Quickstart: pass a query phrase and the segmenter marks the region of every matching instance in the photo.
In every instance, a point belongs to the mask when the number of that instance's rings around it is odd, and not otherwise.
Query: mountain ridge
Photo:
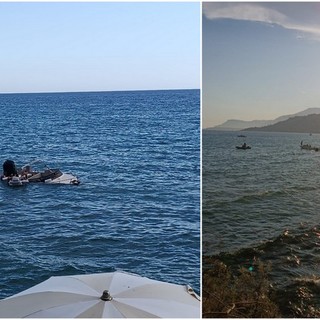
[[[293,114],[280,116],[275,119],[271,120],[243,120],[231,119],[219,125],[212,127],[206,128],[206,130],[214,130],[235,131],[239,131],[249,128],[259,128],[272,125],[277,123],[283,121],[287,120],[293,117],[302,116],[306,116],[312,114],[320,114],[320,108],[313,107],[310,107],[300,112]]]
[[[249,131],[272,132],[284,132],[307,133],[320,133],[320,114],[308,114],[310,115],[292,117],[286,120],[275,123],[275,124],[262,127],[255,127],[247,128],[240,131]]]

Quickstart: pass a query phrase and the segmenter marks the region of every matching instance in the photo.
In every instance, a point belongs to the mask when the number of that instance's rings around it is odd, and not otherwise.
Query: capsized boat
[[[72,174],[63,172],[59,169],[53,169],[48,167],[44,162],[40,160],[36,160],[23,166],[17,170],[15,163],[11,160],[6,160],[3,165],[3,174],[0,180],[7,181],[9,186],[15,186],[22,185],[26,183],[35,183],[58,184],[66,184],[79,185],[80,181],[77,177]],[[38,170],[34,171],[31,166],[37,163],[40,163],[44,165],[44,170]]]

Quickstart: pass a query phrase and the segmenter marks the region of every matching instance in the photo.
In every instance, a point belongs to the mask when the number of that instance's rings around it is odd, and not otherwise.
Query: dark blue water
[[[320,147],[320,135],[278,133],[246,132],[247,138],[238,138],[238,132],[220,132],[204,130],[202,143],[203,160],[203,202],[202,213],[203,251],[205,256],[215,256],[234,268],[250,267],[257,258],[271,265],[271,279],[278,295],[278,299],[283,315],[291,317],[320,317],[320,311],[320,181],[320,152],[300,150],[300,141]],[[236,150],[235,145],[241,145],[245,140],[252,150]]]
[[[125,270],[158,280],[190,285],[199,292],[200,282],[200,123],[200,90],[182,90],[178,91],[160,91],[85,93],[23,94],[0,95],[0,107],[2,131],[0,146],[0,160],[12,159],[20,166],[36,158],[44,160],[48,165],[76,175],[81,181],[80,186],[30,184],[21,188],[11,188],[4,184],[0,184],[0,294],[3,298],[28,288],[52,276]]]

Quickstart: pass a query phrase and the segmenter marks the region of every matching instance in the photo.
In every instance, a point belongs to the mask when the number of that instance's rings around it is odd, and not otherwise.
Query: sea
[[[202,214],[203,268],[207,267],[205,257],[213,257],[219,259],[235,270],[244,267],[252,270],[257,260],[271,266],[270,279],[283,317],[320,317],[320,152],[303,150],[299,147],[301,143],[320,147],[320,135],[305,133],[230,132],[207,130],[203,130],[202,141]],[[237,150],[236,145],[240,146],[245,142],[253,148],[246,150]],[[247,137],[238,137],[243,134]]]
[[[0,186],[0,298],[5,298],[31,287],[53,276],[98,273],[120,270],[163,281],[179,284],[189,284],[196,292],[200,292],[200,90],[165,90],[159,91],[97,92],[18,94],[0,94],[1,129],[0,148],[0,161],[13,160],[18,168],[35,160],[42,160],[51,168],[59,168],[64,172],[73,174],[81,180],[80,185],[51,185],[38,183],[28,184],[22,187],[10,187],[3,181]]]

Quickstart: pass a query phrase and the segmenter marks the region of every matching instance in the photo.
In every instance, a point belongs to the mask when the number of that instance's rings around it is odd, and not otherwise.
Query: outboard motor
[[[10,160],[6,160],[3,164],[3,175],[7,177],[14,175],[12,176],[17,175],[17,170],[14,161]]]

